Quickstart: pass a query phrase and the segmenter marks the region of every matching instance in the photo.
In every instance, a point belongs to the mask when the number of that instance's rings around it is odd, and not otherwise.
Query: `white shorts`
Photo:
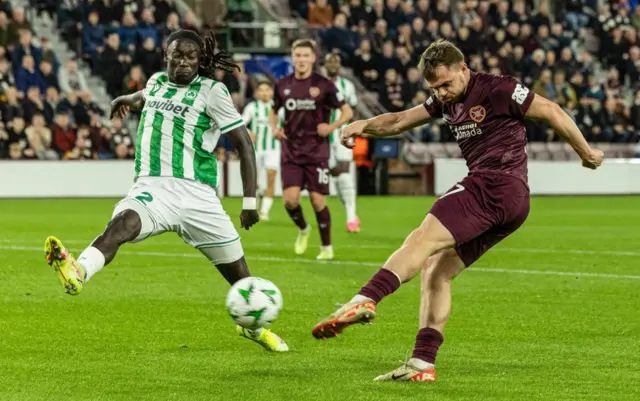
[[[188,244],[206,253],[213,264],[231,263],[244,256],[239,235],[229,217],[223,208],[213,188],[207,185],[193,180],[168,177],[140,177],[133,186],[126,197],[116,204],[111,218],[125,210],[135,210],[140,217],[142,225],[140,233],[132,242],[136,243],[153,236],[167,232],[175,232]]]
[[[335,141],[331,144],[330,151],[329,168],[332,169],[336,167],[339,162],[353,162],[353,150],[343,146],[339,141]]]
[[[267,170],[278,170],[280,163],[280,152],[277,150],[272,150],[268,151],[262,151],[256,152],[256,162],[258,171]]]

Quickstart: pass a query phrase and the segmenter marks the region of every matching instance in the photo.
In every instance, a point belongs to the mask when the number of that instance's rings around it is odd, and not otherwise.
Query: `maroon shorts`
[[[281,177],[283,189],[291,187],[299,187],[302,189],[306,189],[310,192],[316,192],[325,195],[329,195],[329,183],[330,175],[327,160],[316,164],[298,164],[286,162],[281,165]]]
[[[456,242],[456,250],[467,267],[473,263],[492,247],[518,229],[525,221],[529,213],[530,205],[529,188],[522,180],[507,175],[491,174],[470,174],[443,195],[435,202],[430,211],[452,234]]]

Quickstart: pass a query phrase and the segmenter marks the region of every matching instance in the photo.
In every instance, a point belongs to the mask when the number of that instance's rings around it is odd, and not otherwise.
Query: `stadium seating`
[[[640,153],[637,143],[640,136],[640,95],[636,95],[640,82],[639,13],[622,7],[616,2],[598,8],[598,1],[580,0],[550,3],[556,7],[550,8],[545,1],[483,1],[325,0],[301,1],[272,0],[260,2],[260,7],[271,7],[270,15],[289,13],[300,18],[307,32],[315,32],[327,51],[339,52],[360,89],[359,100],[376,114],[417,104],[429,94],[429,89],[418,79],[412,78],[419,54],[433,39],[446,37],[464,49],[471,69],[511,75],[525,82],[534,90],[558,102],[574,119],[589,141],[598,143],[608,157],[638,157]],[[225,24],[250,22],[257,13],[258,3],[241,0],[234,1],[210,0],[205,7],[200,0],[117,1],[113,7],[101,0],[89,2],[55,2],[48,0],[16,0],[1,3],[0,34],[0,79],[3,85],[1,101],[4,129],[0,134],[0,158],[8,158],[13,143],[13,157],[38,158],[33,146],[54,149],[60,159],[131,157],[136,123],[111,122],[106,117],[109,99],[142,88],[151,73],[161,67],[166,36],[181,26],[205,32],[211,28],[222,33]],[[577,157],[548,126],[535,122],[527,122],[530,158],[541,160],[568,160]],[[428,127],[417,127],[411,135],[413,140],[434,143],[424,148],[429,157],[462,157],[453,137],[441,120]],[[244,71],[236,74],[221,73],[219,78],[228,86],[239,109],[251,98],[254,81]],[[45,115],[44,140],[34,146],[24,133],[37,112]],[[51,31],[32,30],[32,36],[20,34],[22,28],[31,28],[30,19],[51,25]],[[230,34],[231,43],[251,41],[253,33],[240,30]],[[13,127],[15,113],[25,118],[25,131],[16,133]],[[50,32],[63,38],[69,48],[59,45],[56,38],[42,38],[38,32]],[[26,44],[36,64],[33,72],[28,61],[22,62]],[[393,105],[388,101],[393,91],[399,91],[402,101]],[[73,139],[76,144],[69,150],[60,149],[58,144]],[[371,63],[376,66],[377,76],[363,73]],[[41,93],[27,96],[28,86],[38,86]],[[219,146],[230,150],[230,144],[223,140]],[[78,142],[78,132],[90,134]],[[13,96],[16,86],[25,93]],[[114,138],[130,147],[123,150]],[[69,119],[68,129],[59,124]],[[397,72],[385,77],[389,68]],[[15,5],[27,6],[27,13]]]

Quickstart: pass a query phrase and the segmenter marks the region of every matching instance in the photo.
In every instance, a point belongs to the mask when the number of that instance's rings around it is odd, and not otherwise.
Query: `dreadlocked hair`
[[[233,62],[232,55],[224,50],[219,50],[216,54],[217,42],[214,34],[212,30],[206,35],[204,39],[194,31],[182,29],[171,34],[167,40],[167,47],[175,40],[190,40],[197,44],[201,52],[200,62],[198,74],[209,79],[215,79],[215,71],[219,69],[227,72],[232,73],[236,70],[240,71],[240,67]]]
[[[240,67],[234,62],[231,54],[223,50],[221,50],[216,53],[217,42],[213,31],[209,31],[204,40],[204,47],[201,55],[203,55],[199,69],[199,74],[210,79],[215,79],[215,70],[220,69],[226,72],[232,73],[237,70],[240,71]]]

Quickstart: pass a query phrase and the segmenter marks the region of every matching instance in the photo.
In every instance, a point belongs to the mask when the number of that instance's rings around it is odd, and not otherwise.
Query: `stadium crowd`
[[[341,53],[344,66],[350,67],[367,90],[377,93],[380,103],[391,112],[423,103],[430,93],[416,68],[418,55],[436,38],[446,38],[460,45],[472,70],[510,75],[522,81],[534,91],[559,103],[573,116],[588,140],[598,142],[636,143],[640,133],[640,10],[635,1],[612,1],[600,6],[598,0],[566,0],[552,10],[546,0],[413,0],[289,0],[290,8],[319,30],[325,51]],[[133,138],[121,120],[109,121],[103,110],[95,104],[84,77],[78,70],[78,63],[87,63],[93,74],[105,80],[107,93],[112,97],[141,90],[150,74],[162,68],[164,41],[169,34],[182,27],[196,30],[196,13],[203,22],[202,30],[214,29],[228,21],[251,21],[253,2],[245,0],[214,0],[204,5],[202,0],[185,0],[194,9],[180,16],[172,0],[30,0],[37,10],[50,16],[78,58],[61,64],[51,49],[50,39],[36,37],[23,9],[13,8],[8,0],[0,0],[0,158],[23,159],[126,159],[134,156]],[[252,80],[242,71],[236,74],[219,73],[218,79],[226,83],[239,109],[252,95]],[[456,140],[445,125],[432,124],[415,129],[413,137],[425,142],[448,142]],[[560,140],[552,130],[540,123],[528,122],[529,141],[553,142]]]
[[[290,0],[290,5],[298,14],[321,29],[321,37],[326,51],[337,52],[367,89],[378,94],[380,103],[389,111],[401,110],[424,102],[430,92],[416,68],[419,56],[430,43],[439,37],[451,40],[462,49],[472,70],[513,76],[526,84],[535,92],[560,104],[575,120],[588,140],[596,142],[637,142],[640,132],[640,48],[638,43],[640,27],[640,7],[636,6],[637,1],[610,1],[599,7],[597,0],[569,0],[561,2],[514,0],[414,0],[315,0],[310,2]],[[413,133],[423,141],[447,142],[456,140],[445,125],[428,125],[418,129]],[[549,127],[539,123],[528,122],[529,141],[555,142],[561,140]],[[552,10],[550,4],[559,6]]]

